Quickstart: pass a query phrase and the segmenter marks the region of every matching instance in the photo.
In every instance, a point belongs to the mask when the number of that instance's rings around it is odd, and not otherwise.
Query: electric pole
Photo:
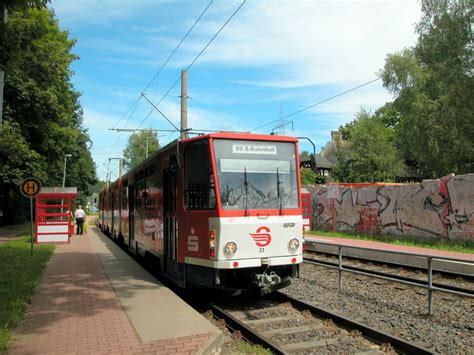
[[[181,135],[180,139],[184,139],[188,137],[187,130],[187,71],[182,69],[181,74]]]

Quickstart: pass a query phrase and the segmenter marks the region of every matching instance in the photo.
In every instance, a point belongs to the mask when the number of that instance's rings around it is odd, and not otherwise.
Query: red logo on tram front
[[[264,226],[257,229],[256,233],[250,233],[251,237],[253,238],[255,242],[258,247],[264,247],[270,244],[271,240],[270,229]]]

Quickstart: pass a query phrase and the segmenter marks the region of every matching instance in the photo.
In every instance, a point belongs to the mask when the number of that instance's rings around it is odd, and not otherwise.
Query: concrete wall
[[[383,234],[406,235],[440,239],[458,239],[474,241],[474,174],[449,176],[437,180],[426,180],[421,183],[396,186],[385,185],[360,188],[351,188],[334,185],[324,186],[304,186],[313,193],[313,212],[312,229],[316,229],[358,232],[368,234]]]

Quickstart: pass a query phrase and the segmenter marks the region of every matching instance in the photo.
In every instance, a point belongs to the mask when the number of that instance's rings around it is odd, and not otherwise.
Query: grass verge
[[[233,355],[251,354],[254,355],[270,355],[273,353],[259,345],[253,345],[243,341],[236,340],[224,346],[223,350],[222,348],[223,353]]]
[[[388,235],[381,235],[377,236],[362,234],[318,230],[316,231],[305,232],[305,234],[333,237],[337,238],[354,239],[373,241],[407,246],[429,248],[433,249],[457,252],[472,254],[474,254],[474,242],[455,240],[457,241],[445,240],[435,240],[423,239],[411,236]]]
[[[32,296],[39,282],[47,263],[55,248],[53,245],[35,245],[33,256],[31,256],[31,246],[29,237],[21,239],[0,243],[0,353],[6,352],[11,345],[12,337],[12,332],[19,322],[28,306]]]

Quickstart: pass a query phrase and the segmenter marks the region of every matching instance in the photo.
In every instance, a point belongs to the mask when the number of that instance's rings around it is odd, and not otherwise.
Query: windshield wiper
[[[283,197],[281,196],[280,187],[282,183],[279,178],[279,171],[277,167],[277,195],[279,207],[280,216],[281,215],[283,214]]]
[[[244,167],[244,182],[245,192],[244,209],[245,210],[244,215],[247,216],[248,214],[248,182],[247,178],[246,167]]]

